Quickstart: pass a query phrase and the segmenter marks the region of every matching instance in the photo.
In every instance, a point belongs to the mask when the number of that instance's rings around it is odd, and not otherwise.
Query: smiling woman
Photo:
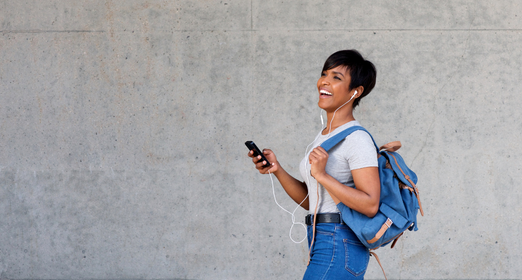
[[[370,61],[364,60],[360,54],[354,50],[347,50],[345,51],[340,51],[333,54],[328,58],[323,67],[320,80],[319,78],[317,85],[319,91],[324,90],[327,95],[332,96],[332,93],[328,93],[327,89],[327,85],[330,85],[338,90],[346,92],[353,92],[357,91],[356,98],[353,103],[352,109],[356,107],[362,98],[369,94],[375,85],[376,77],[376,70],[374,66]],[[322,109],[326,109],[319,104]]]
[[[360,99],[369,94],[375,85],[376,73],[374,65],[365,59],[356,50],[343,50],[333,54],[326,60],[317,83],[317,88],[319,97],[318,106],[325,111],[328,119],[327,125],[316,136],[300,165],[301,181],[288,174],[281,166],[273,152],[268,149],[263,150],[264,157],[273,164],[267,166],[265,161],[251,151],[248,154],[261,174],[271,173],[275,175],[289,196],[309,212],[306,221],[308,228],[308,239],[310,250],[310,260],[303,279],[363,279],[369,261],[369,251],[357,238],[353,232],[342,220],[337,205],[340,203],[371,218],[378,212],[380,192],[380,184],[377,163],[377,153],[370,135],[363,131],[355,131],[327,153],[320,145],[329,138],[352,126],[360,126],[353,116],[353,110],[359,103]]]

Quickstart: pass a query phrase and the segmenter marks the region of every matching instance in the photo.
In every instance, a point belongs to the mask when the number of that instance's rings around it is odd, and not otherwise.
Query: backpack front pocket
[[[401,229],[407,224],[408,220],[398,213],[393,209],[384,203],[380,205],[379,211],[375,217],[367,222],[362,230],[362,234],[366,241],[371,245],[375,243],[381,239],[388,231],[392,226]],[[395,235],[393,233],[386,235],[392,237]]]

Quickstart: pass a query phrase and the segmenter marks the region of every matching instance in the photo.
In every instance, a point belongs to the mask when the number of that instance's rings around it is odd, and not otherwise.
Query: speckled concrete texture
[[[321,125],[315,85],[325,59],[336,50],[356,48],[377,66],[377,86],[355,111],[355,115],[381,145],[398,139],[404,144],[400,153],[419,177],[418,185],[426,215],[419,218],[419,232],[406,234],[394,249],[386,248],[377,250],[389,279],[520,279],[522,216],[521,164],[522,98],[522,2],[518,1],[315,1],[232,0],[228,1],[68,1],[62,0],[26,1],[0,0],[0,227],[0,279],[302,279],[308,254],[306,244],[294,244],[288,236],[292,218],[275,204],[269,177],[257,174],[246,155],[245,140],[253,140],[262,148],[272,148],[285,168],[299,179],[298,164]],[[291,211],[296,207],[276,182],[275,193],[280,204]],[[383,279],[382,273],[375,260],[371,258],[366,279]],[[305,231],[298,224],[291,232],[293,239],[302,239]],[[304,221],[305,210],[296,210],[297,221]]]

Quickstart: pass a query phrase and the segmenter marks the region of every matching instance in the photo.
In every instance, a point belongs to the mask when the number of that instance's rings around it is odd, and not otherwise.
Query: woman
[[[273,165],[264,168],[265,163],[260,156],[254,158],[251,150],[249,154],[261,174],[271,173],[275,175],[289,196],[309,212],[306,221],[308,225],[308,238],[310,249],[310,261],[303,279],[363,279],[369,259],[369,251],[360,242],[348,226],[342,222],[337,205],[341,203],[369,217],[373,217],[378,211],[380,191],[379,175],[377,165],[377,153],[371,138],[365,131],[355,131],[328,153],[319,145],[332,136],[352,126],[360,125],[353,116],[353,111],[363,97],[369,94],[375,85],[376,73],[374,65],[365,59],[355,50],[343,50],[332,54],[326,61],[317,84],[319,97],[318,106],[326,112],[328,123],[311,144],[312,147],[300,164],[300,172],[304,181],[294,178],[282,168],[273,151],[266,149],[262,152]]]

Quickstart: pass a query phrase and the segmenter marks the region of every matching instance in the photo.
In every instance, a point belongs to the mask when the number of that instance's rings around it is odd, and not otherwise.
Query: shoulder
[[[360,144],[368,144],[368,143],[374,146],[373,143],[372,137],[365,131],[361,130],[357,130],[349,135],[345,138],[346,142],[350,142],[355,145]]]
[[[373,166],[377,166],[377,151],[374,143],[371,136],[365,131],[358,130],[347,136],[343,142],[340,148],[343,152],[344,157],[351,165],[352,169],[356,169],[364,167]]]
[[[365,131],[358,130],[353,132],[349,135],[345,137],[343,141],[337,147],[339,151],[348,156],[359,151],[371,151],[376,150],[374,143],[371,136]]]

